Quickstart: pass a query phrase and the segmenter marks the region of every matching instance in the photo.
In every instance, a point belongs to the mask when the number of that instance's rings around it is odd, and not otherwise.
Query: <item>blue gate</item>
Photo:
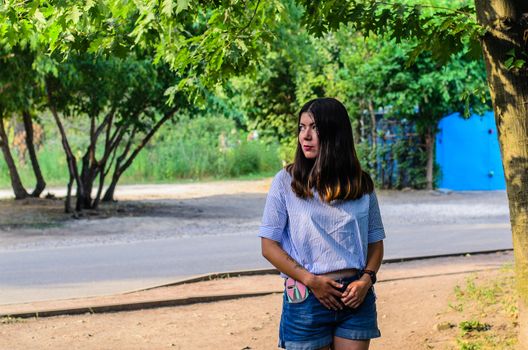
[[[455,190],[502,190],[506,188],[497,132],[493,112],[488,112],[481,116],[473,115],[468,119],[463,119],[457,112],[442,119],[439,124],[439,131],[436,140],[436,160],[441,169],[442,175],[437,187]]]

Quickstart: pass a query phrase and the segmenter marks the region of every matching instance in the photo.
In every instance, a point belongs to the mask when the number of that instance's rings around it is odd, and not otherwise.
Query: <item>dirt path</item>
[[[230,349],[276,349],[278,324],[280,319],[281,294],[267,296],[170,308],[107,314],[56,317],[43,319],[22,320],[11,324],[0,325],[0,349],[56,349],[201,349],[205,350]],[[448,303],[453,297],[453,292],[456,285],[464,284],[468,275],[448,275],[380,284],[377,288],[379,325],[382,332],[382,338],[373,341],[370,349],[447,349],[455,344],[453,330],[436,331],[434,326],[447,320],[458,321],[449,312]],[[491,279],[496,273],[480,274],[480,279]]]
[[[266,296],[137,311],[103,314],[91,314],[34,319],[4,320],[4,324],[0,324],[0,349],[203,349],[207,350],[226,349],[240,350],[257,349],[276,349],[277,331],[280,318],[281,294],[273,294]],[[454,349],[459,328],[438,329],[439,325],[449,323],[456,325],[463,320],[469,319],[478,311],[468,304],[461,314],[448,305],[455,304],[455,287],[465,285],[469,276],[483,283],[491,282],[504,273],[496,267],[512,261],[511,252],[484,256],[434,259],[384,265],[380,274],[384,280],[376,286],[379,325],[382,332],[382,338],[373,341],[370,349]],[[213,281],[184,285],[174,294],[189,293],[195,290],[197,294],[220,283]],[[497,313],[488,321],[499,330],[507,322],[504,315]],[[486,271],[463,273],[476,267],[486,268]],[[233,286],[244,282],[236,278],[230,282]],[[266,276],[266,281],[281,278],[277,276]],[[259,277],[251,277],[252,283],[258,283]]]

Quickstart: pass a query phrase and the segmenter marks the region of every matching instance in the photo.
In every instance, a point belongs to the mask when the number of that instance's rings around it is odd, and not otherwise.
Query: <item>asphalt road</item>
[[[256,232],[266,195],[234,195],[227,198],[219,197],[179,201],[180,208],[207,208],[202,217],[188,219],[175,218],[176,222],[187,222],[178,233],[184,233],[193,228],[193,234],[165,234],[135,236],[132,227],[130,235],[135,239],[122,235],[110,240],[95,239],[96,235],[62,244],[63,239],[50,233],[44,244],[33,245],[29,244],[13,245],[11,239],[8,245],[0,246],[0,304],[7,304],[52,299],[109,294],[149,287],[172,282],[187,277],[207,273],[272,267],[260,254],[260,247]],[[385,259],[391,259],[512,248],[510,225],[507,213],[507,203],[503,192],[483,193],[463,193],[446,196],[394,193],[379,197],[387,235],[385,242]],[[236,227],[241,218],[249,225],[236,230],[229,227]],[[98,223],[90,222],[94,231],[99,233]],[[199,228],[192,226],[193,220],[201,222]]]

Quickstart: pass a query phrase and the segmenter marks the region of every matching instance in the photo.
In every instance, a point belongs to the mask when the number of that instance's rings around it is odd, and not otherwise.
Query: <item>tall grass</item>
[[[247,133],[236,128],[235,121],[222,117],[201,116],[196,118],[183,118],[159,131],[137,157],[123,176],[120,183],[153,183],[182,181],[188,179],[196,180],[203,179],[217,179],[250,176],[270,176],[281,167],[278,143],[265,143],[259,139],[247,141]],[[65,156],[56,131],[51,124],[45,127],[46,136],[43,144],[38,151],[39,162],[48,185],[65,185],[68,180],[68,174]],[[22,164],[15,148],[13,151],[23,183],[28,188],[34,187],[34,178],[28,156],[26,164]],[[9,172],[3,157],[0,157],[0,188],[10,188]],[[83,142],[78,132],[72,138],[76,155],[80,158]]]

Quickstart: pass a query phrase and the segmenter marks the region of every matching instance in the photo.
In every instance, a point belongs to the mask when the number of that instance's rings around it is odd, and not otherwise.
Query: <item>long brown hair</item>
[[[298,124],[303,113],[309,113],[313,118],[317,129],[319,141],[319,153],[315,159],[306,158],[298,141],[294,162],[285,167],[292,177],[292,189],[300,198],[313,198],[312,188],[315,188],[322,200],[328,203],[334,200],[351,200],[360,198],[361,196],[374,190],[374,185],[370,176],[362,170],[354,145],[351,125],[348,114],[342,103],[333,98],[319,98],[307,102],[301,109],[298,116]]]

